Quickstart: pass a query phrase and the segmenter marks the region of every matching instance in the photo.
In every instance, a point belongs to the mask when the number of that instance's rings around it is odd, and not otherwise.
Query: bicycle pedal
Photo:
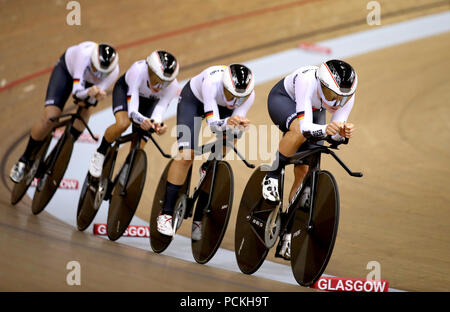
[[[289,261],[291,260],[290,256],[290,252],[288,253],[287,253],[285,248],[285,250],[282,250],[285,242],[283,239],[280,239],[278,243],[276,248],[275,255],[273,255],[277,258],[281,258],[287,261]],[[291,248],[289,247],[285,246],[287,247],[286,248]],[[283,251],[283,253],[281,252]]]

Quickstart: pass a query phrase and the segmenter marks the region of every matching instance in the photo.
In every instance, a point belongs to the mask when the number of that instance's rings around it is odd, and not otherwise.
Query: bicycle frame
[[[171,158],[171,155],[164,153],[159,145],[152,136],[154,130],[146,131],[139,129],[138,131],[122,136],[116,139],[114,144],[111,148],[108,153],[112,157],[112,164],[111,169],[109,175],[109,180],[111,181],[115,165],[119,147],[121,145],[131,141],[130,159],[129,163],[132,164],[134,160],[136,152],[140,147],[140,143],[144,136],[148,136],[160,152],[165,158]],[[126,193],[126,187],[128,184],[130,176],[131,166],[129,166],[126,171],[125,176],[123,189],[120,195],[125,197]],[[119,177],[119,172],[114,179],[114,185]]]
[[[83,107],[78,106],[76,113],[72,113],[62,114],[57,117],[50,118],[50,121],[58,123],[54,127],[53,125],[52,131],[63,126],[67,126],[63,134],[59,140],[56,148],[55,152],[50,160],[49,165],[46,171],[47,174],[50,175],[53,173],[54,165],[59,155],[64,144],[59,144],[59,142],[65,142],[75,121],[76,120],[80,120],[88,131],[91,137],[96,141],[99,139],[94,135],[89,127],[80,114]],[[62,122],[59,120],[66,117],[70,117],[70,118]]]
[[[212,196],[214,188],[218,161],[222,160],[224,156],[222,151],[216,151],[216,146],[227,147],[231,148],[238,156],[244,163],[248,168],[256,168],[253,164],[248,163],[242,155],[237,149],[233,143],[235,136],[232,141],[228,136],[224,135],[221,139],[222,134],[217,134],[218,139],[216,141],[202,145],[199,149],[195,150],[194,155],[202,155],[210,151],[207,162],[209,163],[207,171],[211,170],[212,165],[212,175],[211,182],[208,199],[207,203],[204,208],[204,213],[208,213],[211,211],[209,209],[211,205]],[[204,178],[199,185],[195,189],[192,197],[188,197],[188,201],[189,203],[184,218],[186,219],[192,216],[193,204],[198,198],[201,189],[205,182]],[[189,194],[189,187],[188,185],[187,194]],[[222,144],[217,144],[222,141]],[[188,177],[190,179],[190,173]]]
[[[337,149],[338,143],[328,140],[331,144],[330,146],[326,146],[310,143],[311,149],[300,152],[289,158],[288,164],[298,164],[301,160],[307,159],[309,164],[309,169],[303,181],[307,181],[310,177],[311,181],[310,200],[308,204],[309,210],[309,218],[307,226],[308,231],[312,230],[313,226],[312,220],[314,209],[314,194],[316,193],[317,181],[317,175],[320,169],[321,154],[329,154],[341,165],[348,174],[354,177],[361,177],[364,175],[360,172],[352,172],[345,164],[331,149]],[[299,195],[302,194],[302,190],[305,186],[304,183],[299,190],[298,189],[283,215],[280,235],[285,234],[292,218],[295,213],[295,207],[300,199]],[[284,183],[284,169],[281,175],[281,183]],[[280,193],[280,197],[282,198],[283,187]],[[347,139],[344,143],[345,144],[349,143]],[[279,205],[282,206],[282,201]]]

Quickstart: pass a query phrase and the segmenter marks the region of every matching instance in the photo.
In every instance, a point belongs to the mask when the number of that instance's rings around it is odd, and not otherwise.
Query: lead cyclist
[[[279,190],[279,177],[289,158],[297,152],[308,137],[325,138],[328,134],[334,141],[342,141],[352,136],[355,129],[354,124],[346,122],[353,107],[358,78],[352,66],[341,60],[330,60],[318,66],[307,66],[299,68],[278,82],[271,90],[268,97],[268,108],[271,119],[283,133],[283,137],[280,142],[276,158],[271,168],[262,181],[262,192],[264,199],[276,203],[280,201]],[[308,170],[308,164],[299,164],[294,167],[294,181],[289,196],[289,202],[294,196],[295,192],[299,189]],[[275,256],[290,260],[290,246],[291,234],[285,234],[278,244]],[[326,111],[332,115],[330,123],[326,124]],[[306,194],[311,190],[306,189]]]

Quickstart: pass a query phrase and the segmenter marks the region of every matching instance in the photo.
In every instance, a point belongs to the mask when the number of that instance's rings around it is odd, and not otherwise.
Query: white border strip
[[[320,46],[331,48],[332,53],[329,55],[310,52],[298,49],[293,49],[270,55],[245,62],[254,72],[257,84],[260,84],[281,78],[299,67],[310,64],[319,64],[327,59],[336,58],[348,58],[435,35],[450,32],[450,12],[444,12],[400,23],[372,29],[316,43]],[[75,214],[80,190],[59,190],[46,209],[51,214],[72,226],[76,226]],[[65,175],[67,178],[79,180],[80,188],[84,180],[90,158],[96,148],[95,144],[77,143],[72,156],[72,160]],[[265,278],[296,285],[290,267],[269,261],[265,261],[263,265],[254,275]],[[194,261],[191,252],[190,239],[178,235],[163,254],[189,261]],[[216,255],[207,265],[212,267],[239,272],[233,251],[219,249]],[[102,134],[107,127],[115,121],[111,109],[106,109],[92,116],[89,123],[95,133]],[[151,250],[147,239],[130,238],[122,237],[118,242],[146,250]],[[108,206],[104,202],[93,223],[106,223]],[[173,100],[164,118],[169,118],[176,115],[176,100]],[[136,217],[131,222],[136,225],[148,225],[148,223]],[[32,198],[34,190],[30,189],[28,195]],[[400,291],[390,287],[389,291]],[[85,231],[92,231],[92,225]],[[186,80],[182,82],[183,86],[187,81]]]

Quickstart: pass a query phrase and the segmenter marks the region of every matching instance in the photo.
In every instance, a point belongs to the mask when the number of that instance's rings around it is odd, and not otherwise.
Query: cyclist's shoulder
[[[147,69],[147,64],[145,60],[137,60],[139,61],[135,61],[129,68],[128,71],[145,72]]]
[[[311,81],[316,79],[316,72],[318,68],[317,66],[302,66],[291,73],[290,76],[294,78],[303,80],[307,81]]]
[[[128,80],[130,76],[135,77],[132,79],[146,77],[147,69],[147,65],[145,61],[146,60],[139,60],[135,62],[128,68],[128,69],[125,75]]]
[[[213,65],[215,66],[211,66],[205,69],[203,72],[205,74],[205,78],[207,78],[213,80],[221,80],[224,72],[225,72],[226,66],[222,65]]]

